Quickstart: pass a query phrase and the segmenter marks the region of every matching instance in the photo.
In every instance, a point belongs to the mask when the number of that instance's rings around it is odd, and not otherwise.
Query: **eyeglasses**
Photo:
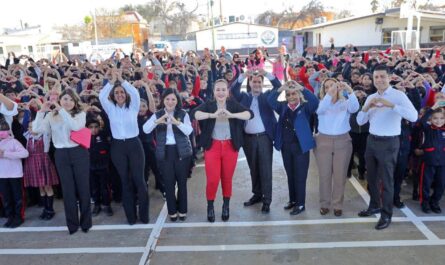
[[[288,92],[284,95],[287,97],[298,95],[298,93],[296,92]]]

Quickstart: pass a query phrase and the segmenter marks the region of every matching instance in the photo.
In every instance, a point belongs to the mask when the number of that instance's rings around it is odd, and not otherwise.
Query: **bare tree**
[[[377,11],[379,8],[379,4],[378,0],[372,0],[370,4],[371,4],[371,9],[373,13],[377,12]]]
[[[335,15],[334,19],[341,19],[351,17],[353,16],[352,12],[349,10],[341,10],[340,12]]]

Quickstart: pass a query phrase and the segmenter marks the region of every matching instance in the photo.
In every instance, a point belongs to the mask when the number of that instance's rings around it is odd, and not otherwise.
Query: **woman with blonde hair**
[[[350,86],[345,83],[332,78],[327,78],[322,84],[320,92],[320,103],[316,112],[318,116],[318,133],[315,138],[316,142],[316,146],[314,152],[317,162],[319,172],[320,214],[325,216],[330,210],[331,206],[334,210],[334,216],[341,216],[344,196],[344,189],[346,181],[347,171],[352,151],[352,141],[349,135],[351,129],[349,121],[351,114],[359,111],[359,103],[357,98]]]

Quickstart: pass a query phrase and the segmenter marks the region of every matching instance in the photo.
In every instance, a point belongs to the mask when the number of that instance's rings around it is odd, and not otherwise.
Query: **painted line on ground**
[[[422,220],[413,213],[407,206],[404,207],[406,208],[400,209],[407,217],[425,237],[429,240],[439,240],[439,237],[432,232],[422,221]],[[359,182],[357,180],[354,176],[350,178],[349,179],[350,182],[357,191],[362,197],[369,206],[369,204],[370,199],[369,195]]]
[[[0,255],[38,255],[61,254],[87,254],[110,253],[143,253],[145,249],[144,247],[105,247],[101,248],[46,248],[38,249],[40,248],[32,249],[0,249]]]
[[[158,246],[155,252],[198,252],[221,251],[238,251],[279,250],[302,249],[323,249],[346,248],[361,248],[378,247],[376,248],[385,247],[399,247],[422,246],[440,246],[445,245],[445,240],[390,240],[386,241],[352,241],[340,242],[298,243],[287,243],[265,244],[244,244],[222,245],[203,245],[183,246],[185,245],[177,246]]]
[[[149,264],[151,256],[154,251],[164,224],[168,214],[167,205],[165,202],[164,205],[161,210],[153,229],[150,234],[149,238],[143,252],[143,254],[140,260],[139,265],[142,265]]]
[[[60,232],[58,231],[68,232],[67,226],[55,226],[53,227],[21,227],[13,229],[5,228],[0,228],[0,233],[10,233],[31,232]],[[129,225],[124,224],[120,225],[94,225],[89,231],[96,231],[119,230],[128,230],[149,229],[153,229],[154,225],[152,224],[141,224]]]

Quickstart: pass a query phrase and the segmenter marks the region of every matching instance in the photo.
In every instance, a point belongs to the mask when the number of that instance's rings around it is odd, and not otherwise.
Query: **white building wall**
[[[215,49],[219,49],[222,45],[227,49],[254,48],[259,46],[270,47],[278,47],[278,31],[276,28],[268,27],[264,27],[256,25],[234,23],[232,24],[228,24],[214,29],[215,39]],[[197,49],[202,50],[208,48],[212,49],[212,29],[196,32]],[[240,35],[233,35],[238,34]]]

